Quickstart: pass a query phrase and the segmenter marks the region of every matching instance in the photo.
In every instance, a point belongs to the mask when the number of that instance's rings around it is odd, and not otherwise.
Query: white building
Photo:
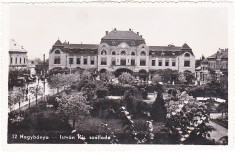
[[[11,39],[9,45],[9,68],[14,68],[19,69],[23,68],[23,69],[25,68],[26,69],[28,64],[27,55],[27,51],[13,39]]]
[[[101,38],[100,44],[71,44],[68,42],[61,43],[60,39],[56,41],[49,53],[49,70],[57,67],[66,68],[77,68],[77,67],[85,69],[93,68],[101,72],[108,70],[118,75],[123,72],[128,72],[132,74],[137,77],[143,78],[144,80],[148,78],[152,74],[156,71],[162,69],[169,69],[176,70],[179,72],[183,72],[188,71],[195,74],[195,57],[192,50],[186,43],[181,46],[167,45],[169,46],[149,46],[145,43],[145,39],[138,32],[136,33],[130,29],[127,31],[120,31],[115,28],[115,29],[110,32],[106,31],[105,36]]]

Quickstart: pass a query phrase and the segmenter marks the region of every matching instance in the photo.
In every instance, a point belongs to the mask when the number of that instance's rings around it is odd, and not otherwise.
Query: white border
[[[206,0],[192,1],[185,0],[181,1],[176,0],[162,1],[149,1],[144,3],[131,1],[105,2],[103,0],[94,2],[89,1],[80,3],[73,2],[65,3],[61,0],[57,0],[58,3],[51,3],[54,1],[49,1],[48,3],[39,3],[42,2],[48,2],[43,0],[38,1],[26,0],[28,1],[23,0],[28,3],[27,5],[36,5],[59,6],[80,6],[82,7],[87,6],[91,7],[95,6],[106,7],[114,7],[118,6],[127,7],[159,7],[166,6],[170,7],[181,6],[203,7],[212,6],[218,7],[219,6],[230,6],[229,35],[229,102],[229,146],[207,146],[195,145],[191,146],[185,145],[97,145],[89,145],[67,144],[7,144],[7,111],[8,106],[6,102],[8,101],[7,96],[8,88],[7,90],[8,66],[8,49],[9,31],[8,27],[9,5],[26,5],[25,3],[7,3],[10,1],[1,4],[1,44],[0,59],[1,67],[0,71],[1,91],[0,95],[1,99],[1,132],[0,134],[1,148],[6,152],[16,151],[14,152],[47,151],[51,152],[54,151],[76,151],[74,152],[88,151],[109,152],[113,151],[120,152],[128,151],[137,152],[163,152],[170,151],[174,153],[178,152],[182,153],[182,151],[189,153],[196,152],[194,153],[205,152],[205,149],[207,153],[217,151],[220,153],[229,152],[234,150],[235,137],[234,132],[235,116],[234,112],[235,106],[235,96],[234,98],[235,90],[235,82],[234,84],[235,76],[235,69],[234,62],[235,58],[234,51],[234,39],[235,25],[234,21],[235,17],[234,12],[234,3],[231,1],[217,1],[219,0],[210,1]],[[16,2],[16,0],[11,0],[11,2]]]

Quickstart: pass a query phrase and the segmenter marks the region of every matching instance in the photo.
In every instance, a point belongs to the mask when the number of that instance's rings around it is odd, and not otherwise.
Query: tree
[[[169,82],[173,83],[172,82],[177,80],[178,74],[179,73],[175,70],[169,69],[166,69],[162,70],[158,70],[157,73],[162,77],[162,81],[165,83]]]
[[[206,57],[202,54],[201,60],[204,60],[205,58]]]
[[[159,84],[157,83],[162,82],[162,77],[158,74],[154,74],[154,76],[152,78],[152,82],[156,84]]]
[[[160,91],[157,95],[157,97],[153,104],[152,110],[151,113],[153,119],[157,121],[165,121],[166,117],[166,113],[167,113],[165,105],[165,102],[162,96],[162,94]]]
[[[52,88],[56,88],[57,89],[57,93],[58,93],[60,88],[65,87],[63,88],[69,87],[74,84],[81,81],[81,75],[79,73],[71,74],[59,74],[61,73],[57,74],[53,76],[50,77],[48,81],[50,85]],[[84,75],[85,77],[86,73],[82,76],[85,78]]]
[[[132,84],[135,79],[130,73],[124,72],[118,77],[118,81],[123,84]]]
[[[124,94],[124,96],[123,100],[125,107],[126,105],[127,110],[131,111],[132,113],[132,115],[135,109],[134,108],[134,98],[132,92],[130,90],[126,90]]]
[[[23,99],[23,94],[20,89],[18,89],[13,91],[10,93],[9,100],[11,100],[7,103],[9,103],[9,106],[11,106],[18,103],[19,107],[19,110],[21,106],[21,102]]]
[[[201,141],[200,144],[204,144],[206,137],[210,136],[209,132],[213,130],[213,127],[212,127],[208,125],[209,119],[209,117],[207,107],[205,103],[197,102],[194,98],[189,96],[186,92],[183,92],[179,97],[179,101],[172,101],[170,105],[166,105],[167,111],[167,115],[166,126],[168,129],[169,136],[172,137],[174,142],[178,144],[193,144],[197,141]]]
[[[80,92],[72,95],[68,95],[64,93],[63,94],[61,99],[60,100],[59,108],[58,109],[60,113],[61,116],[66,119],[69,120],[71,119],[73,122],[73,129],[75,129],[76,124],[76,120],[79,118],[83,117],[90,114],[90,110],[93,108],[89,105],[89,103],[84,96],[82,92]]]
[[[48,69],[49,63],[49,59],[45,59],[47,60],[45,62],[40,60],[39,58],[35,60],[38,61],[36,65],[35,66],[35,70],[38,75],[42,75],[40,74],[44,71],[47,71]]]
[[[179,73],[181,74],[178,76],[178,79],[179,83],[185,83],[186,82],[186,78],[184,74],[183,73]]]
[[[43,95],[43,91],[41,86],[37,85],[33,87],[30,87],[29,89],[29,93],[30,93],[35,97],[36,101],[36,104],[37,106],[38,96],[42,96]]]
[[[105,71],[105,72],[100,74],[100,79],[105,82],[109,82],[108,83],[112,82],[112,79],[116,78],[115,77],[113,73],[109,71]]]
[[[193,79],[195,79],[195,77],[193,73],[185,71],[184,73],[185,79],[187,83],[192,83]]]

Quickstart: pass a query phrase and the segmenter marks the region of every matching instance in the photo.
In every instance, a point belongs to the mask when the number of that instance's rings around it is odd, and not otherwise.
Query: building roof
[[[97,54],[98,46],[97,44],[70,44],[66,42],[65,42],[62,44],[60,40],[57,40],[57,41],[53,46],[52,50],[50,52],[54,51],[54,49],[58,48],[62,50],[67,53],[74,54]]]
[[[22,46],[15,41],[14,39],[10,39],[9,46],[9,52],[20,52],[24,53],[28,51],[24,49],[23,46]]]
[[[191,52],[189,53],[193,54],[191,48],[186,48],[186,45],[189,46],[186,44],[185,46],[185,44],[181,47],[172,45],[171,43],[170,45],[166,46],[149,46],[150,55],[151,54],[157,56],[176,56],[181,54],[185,52],[186,51],[182,49],[187,49],[187,52]]]
[[[110,32],[106,32],[106,35],[101,39],[101,43],[106,43],[111,46],[116,46],[122,43],[123,42],[127,43],[130,46],[139,46],[141,44],[145,44],[145,41],[139,33],[136,33],[130,29],[129,31],[119,31],[115,29],[114,30]]]
[[[206,58],[211,59],[216,59],[218,57],[228,59],[228,49],[219,49],[216,53]]]
[[[120,31],[114,30],[110,32],[107,33],[109,34],[105,34],[107,35],[102,38],[102,39],[111,40],[109,39],[113,40],[115,39],[116,40],[144,40],[143,38],[136,33],[131,30],[127,31]]]
[[[55,42],[54,46],[61,46],[62,44],[60,40],[59,39]]]
[[[81,50],[85,49],[96,50],[98,49],[98,45],[96,44],[64,44],[64,48],[73,49],[83,49]]]
[[[208,59],[206,58],[200,62],[202,63],[200,64],[208,64]]]
[[[181,48],[182,49],[191,49],[185,42]]]
[[[149,46],[149,50],[156,51],[182,51],[180,50],[181,48],[182,47],[178,47],[173,45],[170,45],[166,46]]]

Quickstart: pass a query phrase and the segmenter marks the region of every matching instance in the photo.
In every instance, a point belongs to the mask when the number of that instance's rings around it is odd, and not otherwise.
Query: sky
[[[10,14],[9,18],[10,30],[9,34],[11,39],[15,39],[20,44],[27,50],[29,59],[33,59],[38,57],[42,59],[44,53],[48,59],[49,51],[58,38],[63,42],[68,41],[75,44],[81,43],[86,44],[99,44],[106,31],[110,31],[115,28],[118,30],[129,30],[130,27],[134,32],[138,32],[142,35],[147,45],[152,46],[166,46],[169,44],[173,44],[176,46],[182,46],[185,42],[191,47],[197,59],[201,57],[202,54],[207,57],[216,52],[220,48],[228,48],[228,9],[223,7],[147,7],[95,7],[59,6],[45,6],[47,5],[35,6],[17,5],[10,7]]]

